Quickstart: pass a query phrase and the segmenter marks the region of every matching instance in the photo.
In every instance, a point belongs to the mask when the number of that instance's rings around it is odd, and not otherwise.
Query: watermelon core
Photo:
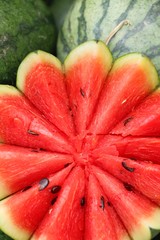
[[[15,240],[98,240],[150,240],[153,236],[153,232],[160,231],[160,158],[158,154],[160,150],[159,117],[159,104],[160,92],[157,88],[159,82],[157,73],[154,66],[147,57],[138,53],[129,54],[113,61],[112,54],[102,41],[89,41],[79,46],[69,54],[63,65],[56,57],[42,51],[30,53],[23,61],[18,69],[17,80],[17,88],[5,85],[0,86],[0,204],[0,229]]]

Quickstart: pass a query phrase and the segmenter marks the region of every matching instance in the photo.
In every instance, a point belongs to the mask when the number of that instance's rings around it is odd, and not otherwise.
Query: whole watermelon
[[[31,0],[27,1],[23,0],[18,0],[6,1],[0,0],[0,83],[8,83],[13,84],[15,81],[17,69],[20,63],[25,56],[30,52],[38,49],[42,49],[46,51],[52,52],[55,46],[56,35],[52,17],[50,12],[48,8],[45,3],[41,0]]]
[[[126,19],[130,22],[130,25],[123,26],[112,38],[109,43],[109,47],[112,52],[114,57],[116,58],[129,52],[140,52],[144,53],[150,57],[155,65],[160,75],[160,0],[112,0],[113,1],[105,0],[76,0],[65,19],[63,26],[59,34],[58,39],[57,53],[59,58],[63,61],[72,48],[89,39],[102,39],[104,42],[116,26],[122,21]]]

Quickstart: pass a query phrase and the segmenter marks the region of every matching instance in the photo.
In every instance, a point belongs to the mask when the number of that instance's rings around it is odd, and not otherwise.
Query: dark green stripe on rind
[[[103,0],[100,6],[102,10],[102,15],[99,20],[95,23],[95,28],[94,26],[93,32],[95,36],[95,39],[99,39],[99,37],[101,34],[102,28],[101,30],[102,26],[101,26],[103,21],[105,18],[107,14],[110,2],[110,0]]]
[[[79,11],[80,15],[79,17],[78,15],[78,37],[79,35],[78,40],[78,44],[79,44],[87,40],[86,23],[87,25],[86,20],[84,16],[85,7],[86,3],[86,0],[82,0],[82,3]]]
[[[109,47],[113,54],[114,58],[121,56],[130,52],[141,52],[149,56],[155,65],[160,75],[160,50],[159,46],[160,32],[160,0],[150,0],[144,1],[134,0],[136,1],[128,0],[120,0],[112,1],[98,0],[100,1],[92,0],[88,0],[84,1],[76,0],[72,12],[70,12],[71,17],[70,19],[71,23],[70,29],[68,28],[67,19],[66,20],[63,27],[64,37],[67,41],[68,45],[71,49],[75,48],[78,44],[86,40],[99,39],[105,41],[111,32],[122,20],[127,19],[130,21],[131,25],[127,26],[123,26],[111,40],[109,44]],[[63,51],[62,46],[62,42],[58,41],[58,55],[62,60],[66,54],[67,56],[68,51]],[[78,20],[80,16],[80,8],[82,14],[83,12],[82,22]],[[81,6],[85,1],[85,5]],[[86,38],[84,34],[86,30]],[[85,24],[84,26],[83,21]]]
[[[0,232],[0,240],[14,240],[11,238],[1,231]]]
[[[130,11],[132,11],[134,6],[137,2],[137,0],[132,1],[134,0],[130,0],[130,1],[129,5],[126,5],[126,9],[122,12],[116,21],[116,25],[117,25],[123,20],[128,19],[128,15]]]
[[[20,1],[14,0],[10,1],[0,1],[0,60],[0,82],[5,84],[15,82],[17,69],[20,63],[26,55],[30,52],[40,48],[45,51],[49,51],[52,52],[55,44],[55,30],[52,17],[48,9],[42,1],[36,1],[32,0],[28,1],[22,0]]]
[[[122,43],[121,45],[121,42],[123,41],[123,45],[127,40],[128,42],[128,39],[132,37],[139,32],[143,32],[145,30],[143,29],[147,27],[147,25],[154,23],[158,19],[156,18],[160,16],[160,1],[159,1],[152,5],[152,6],[147,13],[145,17],[140,24],[138,21],[138,24],[134,26],[131,30],[129,28],[128,30],[124,36],[122,40],[118,41],[116,45],[113,49],[113,51],[120,51]],[[120,18],[119,21],[120,23]],[[127,50],[129,50],[128,48]],[[126,17],[127,19],[127,16]]]

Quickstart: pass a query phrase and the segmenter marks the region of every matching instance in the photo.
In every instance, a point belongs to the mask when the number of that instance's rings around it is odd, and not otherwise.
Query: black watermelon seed
[[[123,183],[125,188],[127,189],[125,190],[132,191],[133,191],[133,186],[127,183]]]
[[[71,163],[66,163],[64,166],[64,168],[68,167]]]
[[[130,172],[134,172],[135,168],[134,168],[127,166],[126,162],[122,162],[122,166],[128,171]]]
[[[83,206],[85,205],[85,197],[83,197],[82,199],[81,197],[80,205]]]
[[[39,191],[43,190],[44,189],[48,186],[49,182],[50,181],[46,178],[45,178],[41,180],[40,179],[39,186]]]
[[[100,209],[101,207],[104,211],[105,205],[105,203],[104,198],[105,197],[101,196],[100,201]]]
[[[85,97],[85,93],[82,88],[80,88],[80,92],[83,97]]]
[[[27,186],[20,192],[22,192],[26,191],[32,187],[33,186]]]
[[[27,132],[29,132],[27,133],[35,136],[39,136],[39,133],[37,133],[29,129]]]
[[[126,126],[133,118],[134,117],[130,117],[126,119],[123,121],[124,126]]]
[[[52,205],[56,202],[57,198],[58,197],[56,197],[52,199],[51,204]]]
[[[61,186],[57,185],[57,186],[52,187],[51,191],[53,194],[57,193],[61,190]]]
[[[107,205],[110,206],[112,206],[111,202],[107,201]]]

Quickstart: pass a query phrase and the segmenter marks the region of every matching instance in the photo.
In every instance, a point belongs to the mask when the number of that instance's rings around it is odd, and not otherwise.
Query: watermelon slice
[[[125,138],[119,135],[106,135],[99,141],[97,146],[96,147],[92,152],[92,157],[97,158],[104,155],[104,154],[115,155],[123,157],[127,157],[133,159],[137,159],[143,161],[149,161],[155,163],[160,164],[160,138],[154,137],[133,137],[129,136]]]
[[[87,197],[86,201],[88,203],[86,207],[85,218],[86,222],[85,223],[85,239],[90,240],[95,240],[99,239],[99,235],[101,238],[103,240],[109,239],[107,240],[119,240],[123,239],[124,240],[128,240],[130,239],[125,228],[124,227],[118,216],[106,197],[97,180],[94,176],[95,175],[90,174],[87,186],[87,194],[86,192]]]
[[[52,151],[67,152],[72,151],[72,147],[69,144],[66,138],[62,135],[60,131],[57,130],[55,126],[48,123],[37,111],[28,101],[16,88],[9,86],[1,85],[0,88],[0,136],[1,142],[5,143],[10,144],[25,146],[35,148],[40,148]]]
[[[132,191],[135,187],[135,189],[142,193],[153,201],[160,205],[160,183],[159,185],[160,179],[160,165],[154,164],[151,165],[149,162],[142,162],[120,157],[108,155],[104,156],[96,159],[95,162],[97,164],[110,173],[122,181],[127,185],[125,186],[131,189]]]
[[[17,76],[17,87],[23,92],[25,92],[25,94],[36,107],[44,114],[46,118],[58,128],[68,135],[74,134],[74,126],[73,121],[71,117],[65,83],[64,78],[62,65],[58,59],[52,55],[48,53],[48,54],[42,51],[38,51],[30,54],[26,57],[19,67],[19,70]],[[61,121],[58,120],[61,119]]]
[[[74,161],[72,156],[66,154],[54,153],[49,152],[35,149],[26,148],[14,146],[2,144],[0,144],[0,199],[1,199],[19,190],[29,186],[35,181],[37,181],[47,176],[52,173],[56,172],[64,168],[66,164],[70,164]]]
[[[28,239],[32,235],[47,212],[48,209],[52,206],[53,202],[57,197],[58,192],[59,192],[64,181],[68,174],[71,169],[71,166],[47,178],[42,178],[39,182],[25,188],[21,191],[5,199],[0,202],[0,212],[1,218],[0,222],[1,228],[5,233],[7,227],[7,233],[15,239]],[[24,219],[23,214],[25,217]]]
[[[84,199],[85,179],[84,170],[80,167],[76,167],[71,173],[63,186],[63,188],[55,204],[49,211],[46,215],[43,221],[31,239],[34,240],[39,239],[37,240],[50,239],[56,240],[65,239],[71,239],[75,240],[79,239],[83,239],[84,231],[84,207],[82,203],[81,204],[83,197]]]
[[[160,215],[160,208],[155,204],[147,198],[135,191],[135,192],[131,190],[122,183],[106,172],[104,172],[96,167],[92,167],[93,171],[100,183],[103,189],[109,200],[116,210],[126,228],[130,234],[133,239],[140,240],[144,240],[151,239],[151,228],[156,229],[160,229],[160,223],[159,219]]]
[[[160,100],[160,87],[145,99],[145,101],[140,104],[136,109],[129,113],[130,114],[124,118],[112,131],[112,133],[116,134],[120,134],[124,136],[132,135],[133,136],[154,136],[159,137],[160,135],[160,126],[159,122],[160,114],[160,105],[158,104]]]
[[[97,107],[96,112],[90,125],[88,131],[93,134],[105,134],[109,132],[115,125],[117,123],[138,104],[153,90],[158,83],[158,76],[156,71],[149,59],[140,54],[135,53],[126,55],[116,60],[108,77],[106,83],[104,87]]]
[[[84,43],[70,53],[63,64],[55,57],[50,54],[40,51],[29,54],[20,65],[17,76],[17,88],[0,84],[0,229],[12,238],[18,240],[95,240],[99,239],[122,240],[150,240],[160,229],[160,162],[159,111],[160,107],[159,100],[158,76],[155,68],[148,58],[139,53],[131,53],[113,61],[111,52],[102,41],[89,41]]]

